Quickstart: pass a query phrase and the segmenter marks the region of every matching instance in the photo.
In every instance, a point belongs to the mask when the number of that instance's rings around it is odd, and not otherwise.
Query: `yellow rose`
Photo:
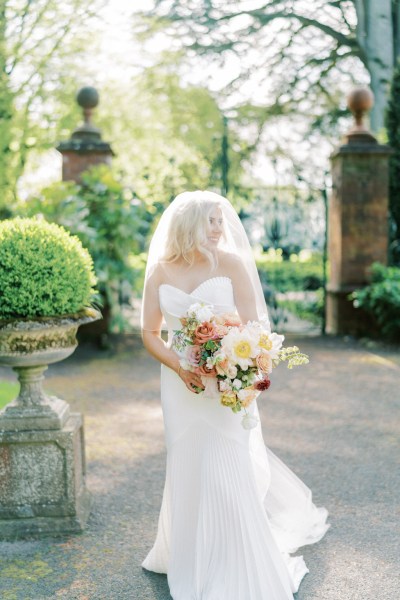
[[[224,392],[221,397],[221,404],[225,406],[235,406],[237,399],[236,394],[233,392]]]

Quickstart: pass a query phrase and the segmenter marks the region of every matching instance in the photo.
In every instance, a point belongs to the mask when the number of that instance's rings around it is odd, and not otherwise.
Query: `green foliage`
[[[323,196],[324,190],[310,188],[304,189],[290,185],[284,186],[261,186],[256,189],[254,200],[244,208],[243,215],[244,225],[253,244],[260,244],[265,252],[272,248],[282,252],[282,260],[288,259],[292,256],[300,253],[304,254],[306,248],[313,249],[312,252],[322,249],[324,240],[325,226]]]
[[[28,200],[20,207],[27,215],[42,214],[46,219],[62,225],[78,236],[92,256],[103,305],[111,307],[111,328],[122,330],[127,326],[122,313],[122,304],[129,301],[132,290],[141,287],[144,269],[143,253],[150,225],[156,211],[155,207],[151,205],[147,206],[136,198],[134,192],[123,184],[113,173],[109,167],[102,165],[88,170],[82,177],[82,184],[78,185],[72,182],[58,182],[44,189],[39,195]]]
[[[18,179],[24,174],[27,165],[34,168],[33,163],[43,151],[55,146],[64,127],[76,126],[76,106],[73,101],[78,80],[90,79],[88,55],[96,52],[99,10],[105,0],[70,0],[66,3],[55,0],[3,0],[0,5],[0,219],[11,216],[17,192]],[[90,30],[90,44],[86,43]]]
[[[303,257],[302,252],[298,255],[292,255],[290,260],[283,260],[281,249],[276,250],[270,249],[269,251],[256,257],[257,266],[263,285],[272,287],[277,292],[316,290],[322,286],[323,275],[322,258],[319,253],[307,254]]]
[[[398,63],[395,69],[392,81],[390,95],[386,117],[386,124],[389,144],[394,151],[389,161],[390,169],[389,206],[392,228],[391,226],[390,237],[391,262],[400,266],[400,63]]]
[[[13,96],[10,87],[9,76],[7,72],[6,34],[6,26],[3,11],[0,10],[0,218],[11,216],[8,207],[11,204],[10,183],[11,164],[12,165],[10,144],[12,139],[12,120],[14,115]]]
[[[311,321],[316,325],[320,325],[324,308],[322,295],[323,275],[322,255],[318,252],[312,252],[308,250],[302,250],[297,254],[290,255],[289,260],[284,260],[284,253],[281,248],[275,249],[271,248],[266,252],[256,255],[256,262],[269,310],[270,318],[274,328],[279,329],[287,320],[287,311],[295,314],[298,318]],[[307,299],[301,300],[281,296],[289,292],[303,292],[306,291],[317,291],[317,298],[312,300]]]
[[[175,63],[146,69],[143,73],[125,87],[121,82],[110,81],[110,89],[102,94],[113,98],[112,104],[101,103],[96,121],[103,130],[105,139],[111,139],[116,152],[114,163],[134,184],[137,197],[166,206],[179,193],[186,190],[205,189],[221,190],[222,184],[221,158],[222,154],[223,116],[215,98],[205,87],[194,85],[184,85],[178,76],[179,64]],[[230,198],[234,200],[244,175],[243,163],[248,156],[246,142],[240,138],[232,125],[229,129],[229,172]]]
[[[298,317],[299,319],[309,321],[317,326],[321,326],[324,310],[323,288],[320,288],[317,292],[316,298],[311,300],[307,299],[303,300],[287,299],[279,301],[279,305]]]
[[[378,324],[383,335],[389,339],[400,339],[400,268],[394,267],[387,267],[379,263],[373,263],[371,270],[371,284],[364,288],[354,292],[351,296],[354,302],[354,307],[361,307],[366,311],[372,315]]]
[[[42,220],[17,218],[3,221],[0,226],[0,318],[7,319],[63,315],[77,313],[93,301],[95,280],[92,260],[88,252],[82,245],[78,238],[71,236],[65,229]]]

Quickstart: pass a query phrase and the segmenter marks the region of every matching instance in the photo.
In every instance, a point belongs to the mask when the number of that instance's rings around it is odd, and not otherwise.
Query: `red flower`
[[[254,383],[253,386],[256,390],[261,391],[267,390],[270,386],[271,382],[270,379],[266,378],[265,378]]]

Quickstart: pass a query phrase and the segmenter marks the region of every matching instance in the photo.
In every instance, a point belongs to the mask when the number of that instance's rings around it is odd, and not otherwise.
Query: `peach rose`
[[[247,408],[259,394],[259,392],[253,388],[251,387],[247,387],[240,391],[238,395],[241,402],[241,406],[244,408]]]
[[[196,371],[199,374],[206,377],[216,377],[217,373],[215,367],[210,368],[204,363],[204,364],[199,366]]]
[[[222,339],[228,332],[229,331],[227,327],[223,325],[217,324],[215,327],[216,334],[216,338]]]
[[[228,327],[240,327],[241,325],[241,323],[239,317],[235,317],[235,315],[231,315],[228,319],[225,319],[224,325],[226,325]]]
[[[225,313],[227,314],[214,315],[214,320],[217,325],[222,325],[226,327],[239,326],[241,323],[239,318],[237,315],[229,313]]]
[[[269,354],[265,353],[260,353],[256,358],[256,364],[259,370],[264,373],[271,373],[272,369],[272,360]]]
[[[198,326],[197,327],[194,332],[194,336],[193,340],[196,345],[201,345],[210,340],[214,339],[216,332],[215,327],[212,323],[208,322],[204,322],[204,323]]]
[[[219,361],[217,362],[215,366],[217,374],[220,375],[226,375],[229,366],[229,362],[228,359],[223,359],[225,360]]]
[[[229,314],[224,316],[224,325],[228,327],[238,327],[242,324],[238,316],[234,314]]]

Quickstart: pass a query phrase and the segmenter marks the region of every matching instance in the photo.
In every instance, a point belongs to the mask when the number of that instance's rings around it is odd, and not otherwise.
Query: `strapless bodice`
[[[159,293],[160,307],[167,325],[169,336],[175,330],[181,328],[180,318],[184,316],[189,307],[196,302],[203,302],[213,306],[213,311],[217,314],[235,311],[235,306],[232,282],[230,278],[225,276],[217,276],[205,280],[190,293],[184,291],[170,284],[161,284],[159,287]]]

